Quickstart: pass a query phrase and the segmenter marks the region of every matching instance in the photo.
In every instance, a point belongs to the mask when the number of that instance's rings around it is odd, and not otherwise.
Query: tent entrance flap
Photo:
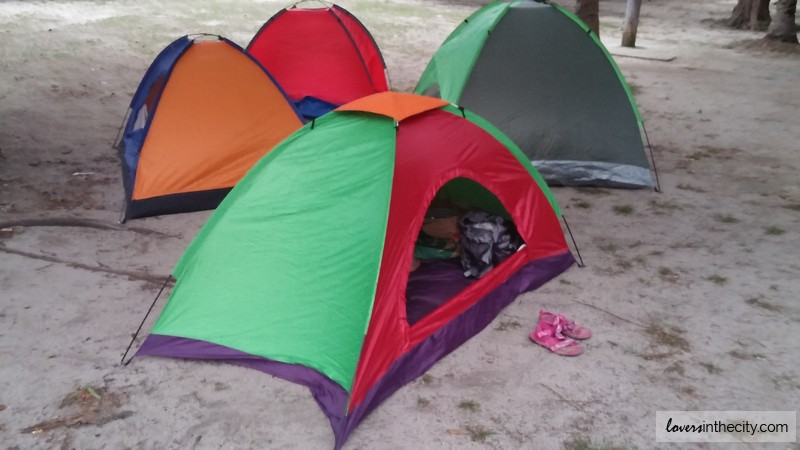
[[[410,327],[459,294],[519,249],[524,243],[515,228],[508,212],[494,194],[474,180],[459,177],[448,182],[438,191],[428,208],[414,247],[414,255],[406,288],[406,318]]]

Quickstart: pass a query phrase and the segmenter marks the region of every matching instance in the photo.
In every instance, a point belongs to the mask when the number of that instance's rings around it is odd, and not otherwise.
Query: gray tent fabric
[[[639,126],[639,122],[624,84],[606,53],[578,23],[553,5],[532,1],[514,2],[502,18],[492,28],[466,82],[459,104],[484,117],[510,137],[533,162],[547,182],[552,185],[635,188],[650,187],[654,185]],[[427,95],[438,95],[440,85],[435,83],[424,88]]]

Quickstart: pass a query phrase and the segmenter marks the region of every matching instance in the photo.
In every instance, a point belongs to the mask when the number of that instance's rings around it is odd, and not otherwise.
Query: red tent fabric
[[[393,363],[471,307],[531,261],[561,255],[568,251],[560,225],[547,199],[523,165],[498,141],[486,131],[459,116],[440,110],[433,110],[403,120],[398,127],[394,180],[385,247],[377,287],[376,302],[366,336],[349,406],[349,412],[357,407]],[[441,187],[448,181],[459,177],[474,180],[494,193],[515,220],[519,231],[528,246],[495,269],[491,276],[478,281],[411,327],[406,320],[396,320],[404,316],[406,303],[404,287],[408,279],[411,256],[416,234],[422,225],[425,210]],[[375,108],[363,108],[372,113]]]
[[[313,97],[333,104],[340,105],[371,94],[388,91],[384,61],[375,41],[366,28],[350,13],[337,5],[321,8],[301,8],[295,5],[281,11],[265,23],[250,43],[247,50],[256,59],[272,74],[291,99],[297,101],[307,97]]]

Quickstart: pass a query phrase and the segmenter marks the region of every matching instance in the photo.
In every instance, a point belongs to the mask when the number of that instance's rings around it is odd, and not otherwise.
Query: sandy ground
[[[796,54],[764,52],[740,44],[761,34],[720,29],[703,19],[727,17],[735,1],[649,0],[643,7],[638,49],[626,55],[677,59],[665,62],[623,57],[616,58],[635,90],[654,145],[663,192],[556,188],[555,194],[569,218],[588,268],[575,268],[539,290],[520,297],[491,326],[383,404],[354,432],[347,449],[466,448],[654,448],[656,410],[795,410],[800,402],[800,304],[800,201],[798,131],[800,60]],[[0,232],[0,447],[14,449],[331,448],[333,440],[327,421],[305,388],[248,369],[218,364],[142,358],[123,368],[116,364],[161,283],[210,213],[204,212],[139,220],[131,225],[155,232],[57,227],[18,227]],[[203,31],[224,34],[243,45],[283,1],[135,1],[0,2],[0,221],[75,216],[115,224],[123,199],[118,160],[110,145],[141,75],[160,48],[182,34]],[[341,1],[371,29],[384,52],[396,90],[410,91],[435,48],[472,8],[460,2],[382,1]],[[582,357],[564,360],[527,341],[539,307],[562,311],[593,327],[595,334]],[[624,0],[602,1],[601,32],[611,51],[617,54]],[[148,276],[137,278],[107,272],[128,271]]]

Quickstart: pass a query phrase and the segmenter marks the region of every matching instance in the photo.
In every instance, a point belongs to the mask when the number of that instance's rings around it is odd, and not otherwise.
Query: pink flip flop
[[[550,313],[540,311],[540,319],[535,330],[530,335],[530,339],[534,342],[561,356],[577,356],[582,354],[583,350],[579,343],[562,335],[563,328],[558,317]],[[552,318],[554,320],[547,320]]]
[[[589,328],[578,325],[575,322],[568,319],[562,314],[555,314],[545,311],[540,311],[540,321],[544,319],[546,321],[555,325],[560,325],[562,328],[561,332],[565,336],[573,339],[580,340],[588,339],[593,335]]]

